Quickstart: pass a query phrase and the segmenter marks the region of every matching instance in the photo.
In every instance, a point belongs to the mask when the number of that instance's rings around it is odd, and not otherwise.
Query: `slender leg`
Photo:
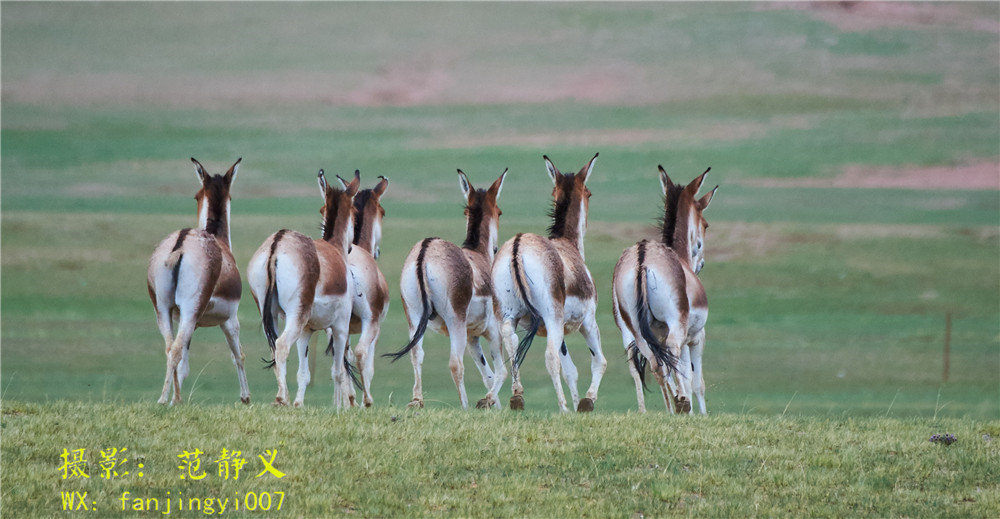
[[[233,362],[236,368],[240,389],[240,398],[242,403],[249,404],[251,400],[245,370],[245,356],[243,352],[239,340],[240,326],[238,317],[234,316],[223,323],[221,327],[225,336],[231,352]]]
[[[374,372],[374,350],[380,331],[380,324],[376,322],[363,325],[359,341],[355,347],[354,352],[357,367],[361,377],[363,388],[363,405],[366,407],[371,407],[373,403],[373,399],[371,395],[371,385]]]
[[[349,323],[345,322],[343,327],[337,327],[333,328],[332,341],[334,347],[333,356],[333,364],[331,370],[331,376],[334,382],[334,387],[333,404],[336,408],[340,408],[350,406],[350,402],[348,398],[348,387],[351,383],[344,367],[343,363],[345,355],[345,351],[349,337],[348,328]]]
[[[494,322],[484,333],[483,336],[487,341],[493,362],[493,366],[492,386],[488,388],[488,393],[486,397],[477,404],[477,407],[500,407],[499,398],[499,392],[505,380],[507,372],[504,363],[498,328]]]
[[[564,338],[559,350],[559,358],[561,366],[562,376],[569,390],[571,399],[573,404],[573,409],[577,409],[580,403],[577,385],[578,379],[578,371],[570,355]]]
[[[422,365],[424,358],[424,352],[422,346],[424,337],[421,337],[410,351],[411,361],[414,372],[413,398],[407,407],[411,407],[424,408],[424,401],[422,391]],[[416,327],[414,323],[410,323],[409,337],[411,341],[416,333]]]
[[[560,379],[560,351],[563,341],[563,324],[561,319],[556,320],[552,319],[545,322],[547,337],[545,356],[545,365],[553,384],[556,393],[559,410],[564,412],[568,411],[566,404],[565,394]]]
[[[171,405],[181,403],[181,381],[178,377],[178,368],[182,361],[185,349],[190,342],[195,326],[195,319],[192,317],[185,318],[182,316],[178,326],[178,331],[177,335],[167,350],[166,375],[163,391],[159,402],[165,404],[167,402],[171,387],[173,385],[173,397],[171,400]]]
[[[705,387],[702,368],[702,359],[705,342],[705,333],[703,329],[689,345],[692,370],[692,376],[691,380],[692,386],[692,394],[697,398],[699,406],[700,414],[707,414],[705,398]]]
[[[468,401],[464,383],[464,361],[463,357],[464,351],[467,345],[467,330],[465,321],[457,319],[450,323],[448,327],[450,335],[451,351],[450,349],[449,367],[451,371],[454,382],[459,393],[461,405],[463,409],[468,409]]]
[[[588,345],[591,356],[592,382],[584,398],[580,403],[582,407],[578,407],[578,411],[591,411],[597,399],[599,387],[607,367],[607,361],[602,351],[600,335],[595,316],[590,316],[582,325],[580,330]]]
[[[293,403],[294,407],[300,407],[304,405],[304,395],[311,378],[311,374],[308,359],[308,353],[309,343],[313,334],[308,331],[304,331],[299,337],[296,343],[298,355],[297,384],[297,391],[295,399]]]
[[[486,396],[477,403],[476,408],[487,408],[493,405],[492,395],[492,391],[495,381],[495,377],[493,371],[490,367],[481,347],[479,336],[468,336],[466,350],[472,359],[474,364],[480,372],[484,385],[487,391]]]
[[[524,410],[523,387],[520,380],[519,369],[514,363],[518,342],[518,338],[516,332],[517,319],[505,319],[501,322],[500,332],[500,336],[503,346],[507,353],[511,366],[512,394],[509,406],[514,410]]]

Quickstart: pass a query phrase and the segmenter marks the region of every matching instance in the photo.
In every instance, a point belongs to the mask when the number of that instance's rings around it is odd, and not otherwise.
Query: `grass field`
[[[222,448],[212,426],[249,450],[276,447],[275,422],[294,424],[283,441],[295,455],[292,515],[484,515],[489,502],[503,515],[661,516],[684,509],[700,515],[997,516],[996,469],[977,465],[997,458],[996,443],[982,440],[1000,421],[1000,42],[1000,8],[994,3],[803,5],[743,3],[334,4],[4,3],[0,6],[2,56],[1,393],[3,409],[3,514],[58,515],[58,454],[77,445],[91,450],[142,435],[144,455],[166,464],[189,430],[202,450]],[[333,414],[328,358],[319,359],[304,411],[271,410],[275,379],[255,361],[269,352],[247,289],[240,310],[254,408],[233,410],[239,391],[220,330],[196,332],[182,409],[155,409],[164,371],[162,345],[143,283],[149,254],[163,235],[195,223],[193,155],[215,174],[244,157],[233,188],[232,245],[241,270],[265,236],[283,226],[315,235],[319,226],[315,173],[361,171],[364,184],[388,176],[381,264],[394,296],[377,351],[395,351],[408,341],[397,290],[401,262],[413,243],[428,235],[463,240],[462,201],[454,171],[459,167],[479,186],[511,168],[501,196],[501,238],[546,229],[551,186],[541,158],[546,153],[561,170],[576,170],[598,151],[585,253],[600,293],[599,322],[609,363],[594,417],[555,417],[555,399],[538,347],[531,350],[523,371],[528,409],[526,416],[463,414],[447,368],[446,340],[432,333],[425,342],[424,391],[429,408],[417,418],[391,422],[410,398],[412,371],[408,362],[376,361],[374,412]],[[706,214],[710,224],[704,280],[711,303],[705,364],[709,418],[666,418],[654,397],[647,417],[633,415],[635,397],[610,305],[610,274],[621,250],[653,232],[661,204],[656,165],[685,182],[711,165],[710,184],[722,186]],[[370,431],[377,439],[364,472],[337,473],[342,450]],[[428,452],[377,456],[379,445],[406,450],[405,438],[387,427],[419,423]],[[506,439],[477,440],[498,430],[522,440],[520,461],[503,458]],[[449,473],[478,455],[513,465]],[[590,377],[583,340],[567,341],[586,382]],[[92,480],[83,486],[108,502],[121,487]],[[956,432],[961,442],[948,448],[927,443],[927,436]],[[581,476],[602,501],[585,513]],[[531,489],[560,495],[552,508],[541,508]],[[398,458],[419,467],[398,476],[385,466]],[[943,351],[951,315],[949,380],[944,381]],[[532,459],[541,466],[524,481],[511,479]],[[854,430],[850,446],[836,446],[836,430]],[[530,435],[553,442],[535,451],[524,445]],[[492,484],[466,489],[465,477],[488,477]],[[621,433],[651,436],[616,448]],[[361,492],[324,492],[323,481],[339,477],[335,487]],[[149,492],[174,489],[161,473]],[[482,387],[471,375],[466,381],[472,399]],[[378,501],[388,484],[401,499]],[[56,432],[71,419],[84,429]],[[563,460],[559,445],[578,450]]]

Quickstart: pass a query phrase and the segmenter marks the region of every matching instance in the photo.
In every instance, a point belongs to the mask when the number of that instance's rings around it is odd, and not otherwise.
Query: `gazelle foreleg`
[[[233,316],[222,324],[221,327],[225,336],[231,352],[233,362],[236,368],[240,387],[240,398],[242,403],[249,404],[251,400],[248,384],[245,371],[245,356],[243,352],[239,341],[240,325],[237,317]]]
[[[591,355],[592,382],[583,400],[581,400],[577,408],[578,411],[592,411],[597,399],[599,387],[604,374],[607,368],[607,361],[603,353],[601,345],[600,333],[596,321],[596,316],[591,315],[583,323],[580,330],[586,341]]]

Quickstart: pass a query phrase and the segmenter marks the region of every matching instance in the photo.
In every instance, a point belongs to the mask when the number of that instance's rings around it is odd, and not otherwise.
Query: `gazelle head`
[[[348,183],[338,176],[341,189],[336,188],[328,183],[322,168],[317,176],[322,198],[326,201],[320,211],[322,218],[322,239],[343,248],[345,253],[349,251],[350,245],[353,239],[353,201],[360,184],[360,173],[356,169],[354,178]]]
[[[383,176],[379,176],[380,182],[373,188],[359,191],[354,198],[354,233],[353,244],[358,246],[368,251],[377,259],[380,254],[380,243],[382,235],[382,221],[386,212],[380,203],[380,198],[389,185],[389,180]]]
[[[458,170],[460,185],[466,201],[465,214],[467,222],[466,240],[463,244],[464,248],[477,251],[485,255],[492,261],[498,247],[498,240],[499,218],[502,212],[498,206],[498,198],[508,171],[506,168],[488,189],[476,189],[472,186],[464,172]]]
[[[713,198],[718,186],[699,199],[696,197],[711,167],[685,186],[673,183],[661,164],[659,168],[661,184],[665,198],[662,231],[663,242],[686,257],[695,273],[700,273],[705,264],[705,239],[708,223],[702,214]]]
[[[591,193],[586,184],[593,170],[598,153],[576,174],[563,174],[556,168],[547,156],[543,156],[547,171],[554,185],[553,192],[553,207],[549,215],[553,220],[549,228],[549,238],[572,238],[577,240],[579,250],[583,252],[583,237],[586,231],[588,210]]]
[[[199,228],[206,231],[222,240],[231,247],[229,232],[230,210],[231,201],[230,192],[232,182],[237,174],[238,167],[242,159],[238,159],[224,175],[209,175],[200,162],[192,157],[191,161],[195,164],[195,169],[202,186],[195,196],[198,206],[198,212]]]

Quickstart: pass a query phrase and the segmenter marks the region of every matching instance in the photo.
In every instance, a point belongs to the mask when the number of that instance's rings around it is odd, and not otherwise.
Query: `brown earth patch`
[[[776,9],[799,9],[808,11],[816,18],[833,25],[845,32],[873,31],[882,28],[936,26],[947,26],[982,32],[1000,33],[1000,20],[979,17],[969,12],[959,3],[848,1],[839,2],[798,2],[790,3],[780,2],[772,4],[767,8]]]
[[[909,167],[897,168],[854,165],[848,166],[838,175],[832,178],[757,178],[738,180],[740,184],[755,187],[786,188],[795,187],[828,188],[877,188],[954,190],[1000,190],[1000,163],[992,161],[984,161],[958,166]]]

